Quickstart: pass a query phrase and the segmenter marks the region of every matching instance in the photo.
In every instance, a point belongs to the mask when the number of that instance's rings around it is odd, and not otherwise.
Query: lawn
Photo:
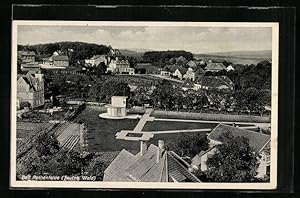
[[[88,145],[88,150],[91,152],[111,152],[120,151],[123,149],[136,153],[139,149],[139,142],[131,141],[119,140],[114,137],[116,133],[122,130],[133,130],[137,123],[138,123],[139,119],[133,119],[115,120],[103,119],[98,116],[101,111],[98,107],[93,107],[87,106],[83,112],[79,114],[76,120],[81,120],[86,124],[88,132],[87,133],[86,138]],[[148,121],[145,125],[143,129],[145,131],[169,130],[192,129],[209,128],[213,128],[218,124],[214,123],[204,123],[186,122],[164,121]],[[153,138],[148,142],[157,145],[157,140],[164,140],[166,143],[175,139],[180,133],[174,133],[172,134],[155,134]],[[206,134],[206,132],[194,132],[199,133]]]
[[[89,150],[93,152],[112,151],[121,151],[122,149],[133,150],[138,150],[139,146],[138,142],[134,142],[122,140],[118,140],[114,137],[116,133],[122,130],[133,130],[139,120],[135,119],[113,120],[103,119],[99,117],[99,111],[95,108],[86,107],[86,108],[77,118],[85,123],[87,127],[88,131],[87,136],[88,146]]]

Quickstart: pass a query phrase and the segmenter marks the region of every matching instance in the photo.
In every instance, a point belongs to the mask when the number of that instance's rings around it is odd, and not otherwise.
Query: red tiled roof
[[[217,141],[222,142],[222,137],[225,132],[231,132],[231,134],[235,137],[236,137],[240,136],[245,137],[249,140],[249,144],[256,152],[260,152],[267,144],[270,140],[270,136],[268,135],[252,131],[243,129],[236,127],[231,126],[220,123],[220,124],[213,129],[208,136],[208,140],[209,139]]]

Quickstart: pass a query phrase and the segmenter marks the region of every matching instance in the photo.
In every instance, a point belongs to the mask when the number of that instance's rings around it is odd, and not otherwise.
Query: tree
[[[56,154],[59,150],[60,148],[59,143],[55,137],[54,136],[47,133],[42,133],[44,134],[39,135],[35,141],[35,148],[37,151],[39,156],[52,156]]]
[[[102,90],[102,83],[96,82],[89,90],[88,95],[89,97],[96,100],[96,101],[100,101],[102,98],[101,92]]]
[[[259,91],[258,94],[258,102],[263,106],[267,105],[270,106],[271,106],[271,91],[268,89],[263,89]]]
[[[179,111],[180,107],[181,109],[184,102],[183,91],[182,89],[178,87],[179,88],[175,88],[173,95],[174,99],[173,101],[174,105],[175,106],[177,111]]]
[[[253,87],[252,87],[245,89],[244,95],[245,103],[250,111],[250,112],[253,111],[257,111],[259,107],[258,100],[258,93],[259,93],[257,89]]]
[[[233,97],[235,98],[236,103],[236,107],[240,110],[241,110],[245,107],[244,94],[243,90],[237,90],[233,93]]]
[[[104,176],[104,172],[106,168],[107,168],[109,164],[101,159],[101,157],[94,157],[85,168],[85,170],[84,175],[91,176],[96,176],[96,180],[98,181],[102,181]]]
[[[31,104],[30,103],[26,101],[22,101],[21,103],[20,101],[20,109],[24,109],[26,107],[31,108]]]
[[[196,108],[201,110],[204,108],[202,107],[209,104],[209,102],[207,96],[202,92],[197,92],[195,99],[194,107],[196,107]]]
[[[145,86],[144,84],[140,85],[139,85],[134,92],[134,94],[132,98],[132,101],[133,105],[143,105],[151,100],[150,89],[150,87],[149,86]]]
[[[256,171],[258,166],[258,155],[254,151],[252,147],[250,147],[248,138],[242,137],[233,137],[231,133],[229,132],[223,134],[223,143],[216,146],[216,151],[214,155],[210,157],[207,161],[208,170],[204,173],[208,181],[213,182],[250,182],[256,180],[255,176],[258,175]]]
[[[171,108],[173,103],[173,99],[174,89],[172,84],[167,80],[163,80],[157,85],[152,94],[152,97],[155,105],[165,109],[166,110]]]
[[[110,100],[111,96],[129,96],[130,94],[130,88],[127,83],[126,83],[122,81],[110,80],[106,80],[103,84],[101,91],[101,97],[99,98],[103,98],[107,101]]]
[[[208,140],[206,135],[205,134],[197,133],[180,133],[175,140],[176,141],[168,142],[166,145],[166,149],[174,151],[174,152],[183,157],[187,156],[190,158],[194,157],[197,153],[198,154],[201,150],[204,151],[208,149]]]
[[[96,76],[98,77],[106,73],[107,68],[107,64],[106,66],[105,63],[102,62],[98,64],[95,69]]]

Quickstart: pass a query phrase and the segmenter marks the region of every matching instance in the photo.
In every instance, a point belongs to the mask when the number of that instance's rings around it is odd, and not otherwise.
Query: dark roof
[[[188,62],[187,61],[185,57],[181,56],[178,57],[174,59],[176,59],[176,63],[179,63],[177,62],[182,61],[184,63]]]
[[[56,55],[58,56],[53,56],[52,59],[54,61],[69,61],[69,59],[67,55]]]
[[[187,70],[185,67],[181,66],[175,66],[175,68],[174,72],[178,69],[179,70],[181,74],[185,74]]]
[[[252,131],[243,129],[236,127],[231,126],[220,123],[220,124],[215,127],[210,133],[208,136],[208,140],[209,139],[217,141],[222,142],[222,137],[225,132],[232,132],[230,133],[234,136],[233,137],[243,136],[241,137],[246,137],[249,141],[249,145],[253,148],[255,152],[260,152],[267,144],[270,140],[270,136],[268,135],[257,132]]]
[[[190,89],[194,88],[194,84],[190,78],[187,78],[182,85],[182,87],[187,88],[192,88]]]
[[[128,178],[128,174],[125,170],[136,160],[136,156],[129,152],[124,149],[123,149],[113,161],[107,168],[104,173],[110,177],[109,180],[116,181],[132,181],[130,180],[132,179]]]
[[[183,182],[187,180],[187,181],[194,182],[201,182],[195,175],[189,172],[187,167],[190,165],[185,161],[173,151],[169,151],[167,156],[168,168],[168,175],[169,179],[167,180],[171,181],[174,179],[178,182]]]
[[[26,82],[25,83],[29,85],[29,90],[32,91],[36,91],[35,87],[34,87],[32,82],[30,78],[30,77],[25,76],[21,76],[21,78],[20,76],[18,80],[22,79]]]
[[[129,181],[152,182],[168,182],[170,176],[175,177],[178,182],[182,181],[187,179],[191,181],[200,182],[193,174],[188,171],[188,163],[183,160],[178,156],[174,152],[165,150],[160,152],[159,162],[157,162],[157,155],[158,147],[152,144],[151,144],[146,152],[141,156],[139,152],[137,155],[133,155],[127,151],[123,149],[117,157],[113,161],[104,172],[104,181]]]
[[[205,68],[207,70],[216,70],[214,71],[221,70],[226,70],[226,67],[221,63],[209,62]]]
[[[210,88],[223,89],[227,87],[229,88],[233,88],[234,87],[234,83],[226,76],[214,76],[216,77],[210,76],[201,76],[197,79],[197,83],[202,84],[200,85],[208,87]]]
[[[181,73],[181,74],[185,74],[187,70],[185,67],[177,65],[166,65],[163,69],[163,71],[169,71],[173,73],[178,69]]]
[[[190,61],[185,65],[189,65],[188,66],[193,68],[197,67],[197,65],[194,61]]]
[[[195,72],[196,75],[204,74],[205,72],[203,68],[199,67]]]

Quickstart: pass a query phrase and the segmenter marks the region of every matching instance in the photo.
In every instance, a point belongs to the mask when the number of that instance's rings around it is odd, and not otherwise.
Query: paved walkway
[[[192,122],[209,123],[217,123],[232,124],[234,123],[238,125],[241,124],[247,125],[251,124],[249,125],[254,125],[261,128],[267,128],[271,126],[271,124],[269,123],[260,123],[244,122],[237,122],[221,121],[212,121],[200,120],[196,120],[180,119],[172,119],[160,118],[156,118],[153,120],[160,121],[168,121],[185,122]],[[243,128],[245,127],[240,127]]]
[[[162,134],[175,133],[181,133],[196,132],[209,132],[213,129],[209,128],[204,128],[206,129],[196,129],[180,130],[174,130],[158,131],[142,131],[146,133],[158,134]]]
[[[155,119],[152,117],[150,117],[150,115],[152,111],[152,109],[146,109],[146,110],[142,117],[139,121],[135,127],[133,131],[136,132],[141,132],[143,128],[147,121],[152,121]]]
[[[180,80],[169,77],[162,76],[158,74],[157,75],[153,74],[148,74],[151,76],[163,79],[167,80],[172,81],[183,84],[185,82],[182,80]]]

